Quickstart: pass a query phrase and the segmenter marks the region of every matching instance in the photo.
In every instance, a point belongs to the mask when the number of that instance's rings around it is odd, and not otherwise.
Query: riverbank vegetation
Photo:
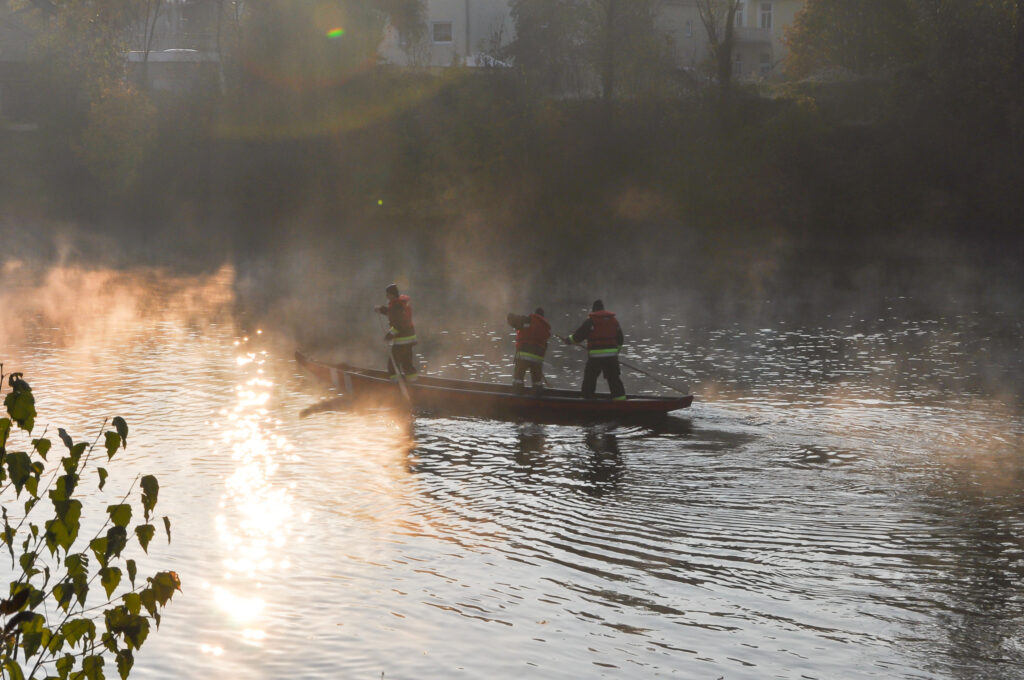
[[[122,243],[205,254],[270,249],[298,240],[344,249],[379,240],[414,244],[419,257],[436,257],[457,242],[465,257],[525,262],[540,276],[593,270],[595,262],[615,258],[626,271],[678,272],[752,287],[809,251],[828,257],[908,255],[965,244],[998,254],[1020,248],[1024,169],[1024,20],[1019,3],[1002,0],[883,0],[879,11],[847,16],[844,2],[810,0],[789,34],[789,80],[729,83],[730,97],[722,97],[715,63],[702,73],[675,70],[648,41],[618,35],[622,49],[609,55],[597,45],[574,56],[527,59],[558,43],[528,11],[529,3],[514,2],[519,33],[504,61],[488,68],[453,67],[438,73],[375,64],[373,35],[383,26],[381,12],[363,14],[340,36],[324,37],[331,13],[354,3],[312,3],[304,9],[271,1],[222,29],[225,58],[221,76],[185,95],[143,91],[109,75],[107,52],[89,57],[104,75],[70,81],[70,63],[51,45],[47,69],[46,109],[62,115],[41,120],[39,133],[2,134],[3,153],[18,160],[4,168],[4,201],[24,212],[113,229]],[[558,95],[571,58],[596,69],[601,86],[594,95]],[[601,32],[583,23],[583,39]],[[866,15],[877,30],[861,31]],[[637,32],[651,29],[633,16]]]

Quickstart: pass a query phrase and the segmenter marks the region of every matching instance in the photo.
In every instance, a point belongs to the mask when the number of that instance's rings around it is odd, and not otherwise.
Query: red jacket
[[[528,316],[518,317],[509,314],[510,323],[517,329],[516,340],[516,357],[536,361],[542,361],[546,352],[547,344],[551,334],[551,326],[543,316],[533,313]]]

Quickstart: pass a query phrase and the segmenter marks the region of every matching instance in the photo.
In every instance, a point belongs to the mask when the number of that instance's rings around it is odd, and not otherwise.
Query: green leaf
[[[16,390],[7,395],[4,402],[8,413],[13,421],[23,430],[30,431],[34,428],[34,419],[36,415],[34,398],[30,389],[26,390]]]
[[[112,596],[112,594],[119,584],[121,580],[121,570],[117,567],[108,567],[100,569],[99,573],[101,578],[101,582],[105,589],[108,599]]]
[[[152,588],[146,588],[139,592],[141,602],[142,604],[150,615],[155,617],[157,615],[158,611],[155,593]]]
[[[10,680],[25,680],[25,677],[19,664],[13,659],[9,659],[4,662],[3,667],[4,672]]]
[[[6,446],[6,444],[9,438],[12,422],[9,418],[0,418],[0,449]]]
[[[112,423],[122,440],[123,446],[126,447],[128,432],[128,426],[125,420],[121,416],[117,416],[112,419]]]
[[[123,636],[128,644],[129,649],[141,647],[149,633],[149,621],[144,617],[133,613],[125,606],[118,606],[109,609],[104,613],[107,630],[112,634]]]
[[[171,541],[171,522],[168,516],[164,516],[163,521],[167,537],[168,545]]]
[[[27,453],[23,452],[11,452],[6,455],[6,461],[11,480],[14,484],[16,489],[16,495],[20,495],[20,493],[32,473],[32,468],[31,461]]]
[[[104,664],[104,658],[100,655],[91,655],[84,658],[82,664],[83,673],[88,680],[104,680],[104,675],[102,671]]]
[[[49,439],[43,438],[38,439],[33,439],[32,444],[34,448],[45,461],[45,459],[51,447],[51,443]]]
[[[48,642],[49,632],[44,630],[45,618],[40,614],[34,614],[31,619],[21,623],[22,644],[26,660],[32,658],[45,643]]]
[[[69,576],[87,575],[89,559],[87,554],[83,553],[68,554],[65,558],[64,564]]]
[[[126,562],[126,566],[131,584],[134,589],[135,584],[135,580],[137,572],[137,568],[135,560],[129,558]]]
[[[84,637],[90,640],[95,639],[96,630],[95,623],[91,620],[82,618],[70,620],[64,623],[61,627],[61,632],[65,637],[69,645],[74,648],[78,642]]]
[[[132,514],[132,508],[130,504],[118,504],[108,506],[107,511],[114,525],[120,527],[125,527],[130,523]]]
[[[108,475],[108,471],[102,467],[98,467],[97,470],[99,477],[99,490],[102,490],[104,488]]]
[[[128,593],[122,596],[125,608],[132,614],[137,615],[141,612],[141,599],[139,593]]]
[[[30,592],[30,588],[22,588],[10,598],[6,600],[0,601],[0,614],[6,616],[18,611],[27,603]]]
[[[68,552],[77,537],[79,529],[82,504],[79,500],[61,501],[54,500],[54,504],[56,519],[45,522],[46,530],[46,541],[51,553],[55,553],[58,546]]]
[[[36,553],[32,552],[25,552],[19,559],[19,563],[26,577],[29,578],[41,572],[33,567],[36,559]],[[0,613],[9,613],[7,612],[3,612],[3,604],[8,601],[0,602]],[[26,591],[25,597],[27,600],[28,595]]]
[[[140,483],[142,490],[142,501],[147,521],[150,513],[155,507],[157,501],[159,490],[159,484],[157,478],[151,475],[146,475],[141,478]]]
[[[107,556],[119,557],[121,553],[127,544],[127,533],[125,527],[115,526],[108,530],[106,535],[107,541]]]
[[[104,537],[99,537],[90,542],[89,546],[95,555],[99,563],[103,566],[107,566],[107,562],[108,550],[107,552],[108,540]]]
[[[135,528],[135,532],[140,544],[144,551],[148,554],[148,546],[150,542],[155,534],[155,526],[148,524],[140,525]]]
[[[33,498],[38,498],[38,488],[39,480],[38,476],[30,476],[25,483],[25,488]]]
[[[67,611],[74,595],[74,588],[72,583],[65,581],[56,585],[53,590],[54,597],[62,610]]]
[[[73,450],[73,441],[64,428],[58,428],[58,433],[59,437],[69,451]]]
[[[159,572],[149,579],[156,599],[161,606],[165,606],[171,598],[176,590],[181,592],[181,587],[180,580],[176,572],[170,571],[166,572]]]
[[[49,497],[54,501],[65,501],[71,498],[76,487],[79,477],[75,474],[71,473],[58,477],[55,487],[49,493]]]
[[[88,446],[87,442],[80,442],[71,448],[71,456],[77,460],[85,451]]]
[[[114,456],[121,444],[121,436],[115,432],[107,431],[105,434],[105,448],[108,456],[108,460]]]
[[[125,680],[128,678],[134,662],[133,654],[130,649],[118,651],[116,657],[116,661],[118,670],[121,680]]]
[[[74,665],[75,658],[72,654],[67,654],[56,661],[56,668],[62,680],[67,678]]]

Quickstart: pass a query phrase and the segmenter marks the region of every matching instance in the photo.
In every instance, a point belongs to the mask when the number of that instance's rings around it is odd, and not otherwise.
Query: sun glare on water
[[[294,484],[281,481],[281,467],[298,460],[291,442],[277,431],[280,424],[271,415],[268,407],[273,383],[264,377],[264,365],[268,353],[250,348],[250,338],[245,337],[235,343],[238,348],[235,363],[242,372],[241,381],[235,386],[233,405],[221,411],[221,446],[230,456],[233,471],[224,479],[224,489],[215,523],[223,558],[221,582],[203,584],[211,602],[238,632],[243,643],[259,645],[266,637],[267,603],[259,594],[263,580],[290,568],[287,548],[290,543],[297,540],[292,534],[296,525],[306,521],[309,515],[296,512],[293,495]],[[224,651],[204,644],[203,653],[218,655]]]

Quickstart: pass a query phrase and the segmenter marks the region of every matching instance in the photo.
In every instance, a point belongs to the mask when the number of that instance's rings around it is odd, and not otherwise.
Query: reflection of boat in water
[[[540,422],[615,421],[641,421],[660,420],[673,411],[689,407],[694,399],[692,395],[678,397],[631,395],[625,400],[612,400],[609,394],[585,400],[576,390],[545,389],[540,392],[518,392],[510,385],[447,379],[420,375],[419,380],[405,382],[408,401],[397,383],[390,381],[385,371],[352,367],[344,363],[332,364],[316,361],[296,351],[296,362],[311,374],[356,401],[401,406],[408,403],[414,412],[453,415],[476,415],[500,419],[525,420]]]

